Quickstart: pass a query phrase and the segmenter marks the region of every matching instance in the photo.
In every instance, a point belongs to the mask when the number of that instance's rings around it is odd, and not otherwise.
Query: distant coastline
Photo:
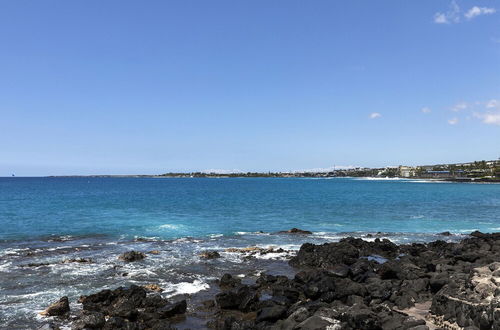
[[[188,172],[170,172],[162,174],[126,175],[76,175],[50,176],[51,177],[89,177],[112,178],[316,178],[355,177],[380,178],[396,178],[453,182],[476,183],[500,183],[500,160],[483,161],[485,160],[466,163],[444,164],[413,166],[406,166],[402,165],[379,168],[375,168],[355,167],[347,169],[332,169],[321,171],[266,172],[232,172],[222,173],[206,171]]]

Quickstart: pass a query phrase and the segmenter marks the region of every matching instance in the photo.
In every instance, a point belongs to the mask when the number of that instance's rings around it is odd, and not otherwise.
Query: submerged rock
[[[219,253],[216,251],[205,251],[199,254],[200,258],[205,259],[214,259],[219,258],[221,257]]]
[[[278,233],[283,234],[306,234],[304,235],[312,234],[312,232],[307,230],[304,230],[296,228],[293,228],[287,231],[281,231]]]
[[[131,251],[121,254],[118,258],[121,260],[128,262],[132,262],[141,260],[145,258],[146,256],[144,253],[136,251]]]
[[[59,301],[54,303],[50,305],[47,309],[40,313],[40,315],[45,316],[62,316],[67,314],[70,310],[69,301],[67,296],[63,296]]]
[[[90,258],[72,258],[68,259],[64,259],[62,263],[91,263],[94,261]]]

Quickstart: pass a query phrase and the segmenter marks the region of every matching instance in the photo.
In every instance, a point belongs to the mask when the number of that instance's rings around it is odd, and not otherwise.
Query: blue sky
[[[500,1],[270,1],[16,1],[0,1],[0,175],[104,174],[153,173],[214,169],[263,170],[296,170],[344,165],[377,166],[465,161],[500,158]]]

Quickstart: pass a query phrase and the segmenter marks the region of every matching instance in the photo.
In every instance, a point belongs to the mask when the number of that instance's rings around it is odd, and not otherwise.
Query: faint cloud
[[[499,101],[495,99],[492,99],[486,103],[486,108],[491,109],[495,108],[499,108],[500,107],[500,103]]]
[[[500,127],[500,111],[496,111],[498,112],[477,113],[474,113],[474,117],[475,117],[481,120],[483,123],[493,125],[499,125]]]
[[[462,102],[455,104],[452,108],[451,110],[455,112],[462,111],[460,110],[464,110],[468,107],[467,103],[463,102]]]
[[[434,22],[437,24],[445,24],[456,23],[460,22],[460,8],[457,3],[453,0],[450,4],[450,6],[447,12],[443,13],[439,12],[435,13],[434,18]]]
[[[498,37],[492,37],[491,40],[493,43],[500,43],[500,38]]]
[[[455,0],[450,3],[449,9],[445,12],[436,12],[434,15],[434,23],[439,24],[446,24],[459,23],[462,21],[462,17],[461,10]],[[495,8],[482,7],[474,6],[464,13],[463,16],[466,20],[471,20],[479,16],[483,15],[487,15],[497,13]]]
[[[377,112],[372,112],[374,113],[371,113],[369,117],[371,118],[369,119],[373,119],[380,118],[382,115],[381,114]]]
[[[448,120],[448,124],[452,125],[456,125],[459,121],[459,119],[457,118],[453,118]]]
[[[432,110],[428,107],[423,107],[421,110],[421,112],[427,114],[432,112]]]
[[[470,20],[478,16],[483,15],[493,14],[497,11],[496,10],[495,8],[491,8],[474,6],[465,13],[464,15],[466,19]]]

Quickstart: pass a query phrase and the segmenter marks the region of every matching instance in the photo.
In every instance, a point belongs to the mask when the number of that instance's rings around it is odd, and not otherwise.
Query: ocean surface
[[[337,241],[343,237],[352,236],[374,239],[371,235],[390,239],[398,243],[421,242],[439,239],[458,240],[475,230],[486,232],[500,231],[500,184],[447,183],[417,180],[346,178],[322,179],[243,178],[0,178],[0,329],[31,329],[45,322],[37,313],[63,295],[69,295],[73,309],[78,309],[77,298],[81,295],[121,285],[157,283],[164,288],[163,296],[174,298],[186,296],[200,301],[214,293],[213,281],[227,271],[249,279],[264,270],[278,274],[292,274],[293,270],[286,264],[286,258],[306,242],[319,243]],[[249,258],[247,254],[226,251],[227,247],[280,247],[290,252],[264,254]],[[116,258],[119,254],[132,249],[145,252],[157,250],[159,254],[151,254],[141,263],[123,263]],[[191,310],[193,316],[176,326],[196,328],[202,327],[204,317]],[[198,256],[204,250],[218,250],[223,257],[213,260],[203,260]],[[313,235],[294,235],[277,233],[294,227],[313,231]],[[90,263],[66,262],[71,258],[90,258]],[[438,236],[442,231],[451,231],[454,236]]]

